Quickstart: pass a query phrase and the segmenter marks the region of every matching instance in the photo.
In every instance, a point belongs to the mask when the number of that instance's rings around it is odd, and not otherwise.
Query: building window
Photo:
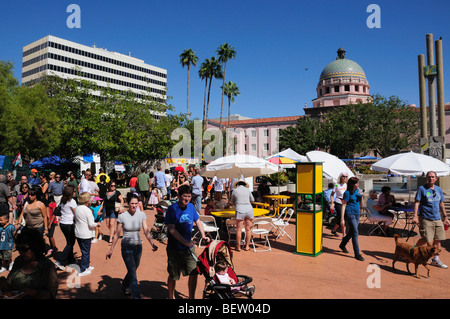
[[[256,151],[256,144],[251,144],[251,151]]]
[[[264,151],[269,151],[269,143],[264,143],[263,145]]]
[[[339,93],[339,86],[335,86],[334,88],[334,92]]]
[[[331,88],[327,87],[324,89],[326,90],[325,93],[328,94],[330,93],[330,89]]]
[[[349,85],[345,85],[344,90],[347,92],[351,91],[350,90],[350,86]]]
[[[269,129],[264,129],[263,135],[264,137],[268,137],[269,135]]]
[[[355,87],[355,91],[358,92],[359,92],[359,86],[356,85]]]
[[[256,138],[256,130],[252,130],[251,132],[251,136],[252,138]]]

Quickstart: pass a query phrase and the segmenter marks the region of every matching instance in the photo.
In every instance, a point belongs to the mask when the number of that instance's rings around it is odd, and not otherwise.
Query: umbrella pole
[[[408,179],[409,193],[409,207],[411,204],[411,177],[412,176],[408,175]]]

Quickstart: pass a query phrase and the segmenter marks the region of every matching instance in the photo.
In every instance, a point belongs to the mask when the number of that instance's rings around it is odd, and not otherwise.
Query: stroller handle
[[[234,287],[238,287],[246,285],[251,282],[252,282],[252,278],[248,276],[242,275],[237,275],[238,279],[241,278],[243,278],[243,281],[241,281],[231,286]]]

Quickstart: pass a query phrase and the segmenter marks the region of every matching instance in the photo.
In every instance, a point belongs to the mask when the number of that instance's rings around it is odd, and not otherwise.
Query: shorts
[[[0,260],[5,260],[7,261],[12,260],[12,249],[8,249],[10,250],[0,250]]]
[[[254,217],[254,215],[253,210],[244,210],[243,212],[237,211],[236,212],[235,219],[238,220],[253,219]]]
[[[195,247],[191,247],[189,250],[185,250],[179,251],[180,250],[167,249],[168,263],[167,270],[171,278],[176,281],[180,279],[180,272],[184,276],[194,275],[198,275],[197,264],[190,252],[190,251],[195,255]]]
[[[105,209],[105,218],[118,218],[118,213],[116,213],[114,208],[109,208],[111,209]]]
[[[429,243],[432,244],[434,240],[439,240],[441,241],[446,239],[444,227],[442,220],[429,220],[419,216],[419,230],[421,237]]]

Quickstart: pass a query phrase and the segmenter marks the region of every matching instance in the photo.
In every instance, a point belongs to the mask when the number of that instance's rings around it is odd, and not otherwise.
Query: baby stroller
[[[232,259],[232,252],[229,243],[225,241],[213,240],[198,257],[197,262],[197,269],[205,278],[205,286],[203,292],[203,299],[224,299],[245,298],[252,299],[252,294],[244,294],[231,288],[242,288],[251,282],[252,282],[252,277],[241,275],[235,275]],[[233,285],[221,284],[215,273],[215,264],[220,261],[224,261],[229,264],[228,271],[229,277],[235,280],[236,284]]]
[[[151,228],[151,234],[153,239],[157,239],[158,241],[163,242],[167,239],[167,227],[164,223],[165,214],[168,208],[172,203],[170,201],[166,200],[162,200],[156,204],[156,210],[155,219],[153,224]]]

